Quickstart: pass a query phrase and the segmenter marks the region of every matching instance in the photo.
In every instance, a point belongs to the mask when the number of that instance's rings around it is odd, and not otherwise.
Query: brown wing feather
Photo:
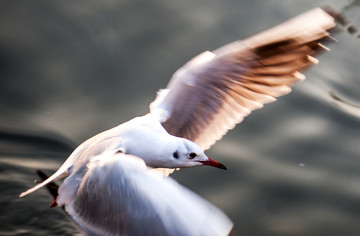
[[[174,75],[167,88],[162,95],[151,104],[151,113],[161,114],[161,120],[165,129],[171,134],[189,139],[199,144],[202,148],[207,149],[253,110],[260,108],[265,104],[276,100],[275,98],[289,93],[293,84],[305,78],[301,72],[318,61],[311,56],[328,49],[320,43],[330,37],[327,31],[335,27],[335,18],[321,9],[314,9],[280,25],[242,41],[235,42],[218,49],[212,53],[207,52],[198,56],[177,71]]]

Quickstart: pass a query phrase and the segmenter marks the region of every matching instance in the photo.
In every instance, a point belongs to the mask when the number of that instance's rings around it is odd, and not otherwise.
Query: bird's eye
[[[173,157],[176,159],[178,159],[179,155],[178,157],[178,152],[177,151],[173,153]]]
[[[188,158],[191,159],[195,158],[197,156],[195,152],[194,154],[193,152],[189,154],[188,153]]]

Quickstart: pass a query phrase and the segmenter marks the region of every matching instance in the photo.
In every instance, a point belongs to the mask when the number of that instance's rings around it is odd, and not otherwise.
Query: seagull
[[[59,195],[53,205],[64,206],[69,215],[90,235],[144,235],[143,227],[149,230],[146,235],[166,235],[168,228],[175,227],[172,235],[228,235],[231,222],[217,209],[165,176],[169,175],[174,169],[206,165],[226,169],[224,165],[206,156],[205,151],[254,110],[261,108],[264,104],[272,102],[278,97],[289,93],[292,85],[306,78],[301,72],[319,61],[312,56],[329,49],[323,43],[332,39],[328,30],[335,29],[337,16],[333,11],[315,8],[283,23],[246,39],[227,44],[211,52],[207,51],[196,56],[175,72],[166,88],[159,91],[155,99],[150,105],[150,113],[133,119],[101,133],[87,140],[78,146],[58,170],[45,181],[20,194],[23,197],[59,178],[67,176],[59,190]],[[221,233],[211,227],[212,217],[218,218],[220,223],[214,223],[215,227],[219,227]],[[151,224],[164,231],[151,232]],[[187,231],[177,233],[175,225]],[[187,228],[193,219],[192,214],[197,216],[191,227]],[[204,231],[207,227],[211,228],[211,233]]]

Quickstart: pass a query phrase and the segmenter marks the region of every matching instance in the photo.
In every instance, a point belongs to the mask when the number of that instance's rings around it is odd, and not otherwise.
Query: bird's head
[[[204,165],[211,166],[226,170],[226,167],[222,164],[218,162],[207,157],[201,147],[200,147],[195,143],[186,139],[180,138],[179,139],[177,143],[178,143],[172,153],[170,158],[172,159],[170,163],[173,165],[168,167],[173,168],[179,168],[199,166]]]
[[[167,132],[162,134],[156,133],[144,134],[143,130],[139,130],[142,132],[127,134],[128,138],[123,140],[121,143],[121,148],[120,152],[136,156],[144,160],[145,164],[149,167],[156,168],[180,168],[200,166],[204,165],[216,167],[222,169],[227,169],[224,165],[207,157],[201,147],[195,143],[187,139],[169,135]],[[155,134],[157,138],[154,138]]]

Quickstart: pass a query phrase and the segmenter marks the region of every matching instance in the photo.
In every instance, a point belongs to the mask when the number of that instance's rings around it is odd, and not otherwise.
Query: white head
[[[130,148],[130,146],[124,150],[126,154],[131,154],[137,156],[141,158],[145,161],[146,165],[151,167],[158,168],[177,168],[192,167],[206,165],[215,167],[223,169],[227,169],[224,165],[207,157],[202,149],[195,143],[186,139],[172,136],[166,136],[166,140],[156,143],[152,143],[153,140],[148,140],[147,145],[135,148]]]
[[[224,165],[207,157],[201,147],[195,143],[187,139],[170,135],[157,121],[150,124],[145,123],[145,125],[140,122],[140,125],[136,124],[136,126],[129,123],[131,126],[122,133],[122,138],[121,142],[117,142],[117,139],[108,141],[115,145],[119,152],[136,156],[144,160],[145,164],[150,167],[157,168],[177,168],[192,167],[204,165],[212,166],[217,168],[226,169]],[[134,118],[133,122],[144,121],[139,118],[136,121]],[[146,119],[144,120],[148,122],[150,120]]]
[[[170,159],[172,159],[170,163],[174,166],[168,166],[171,167],[192,167],[196,166],[207,165],[223,169],[226,169],[226,167],[220,163],[207,157],[202,149],[195,143],[186,139],[182,138],[178,138],[177,146],[175,150],[173,150],[172,154]]]

